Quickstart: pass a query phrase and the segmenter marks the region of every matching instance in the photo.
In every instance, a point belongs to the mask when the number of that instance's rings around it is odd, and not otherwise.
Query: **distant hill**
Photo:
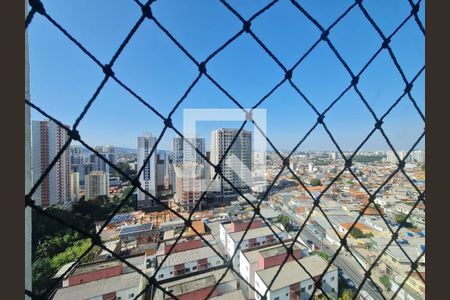
[[[131,154],[135,154],[137,153],[137,149],[133,148],[117,147],[115,147],[116,154],[117,153],[122,153]]]

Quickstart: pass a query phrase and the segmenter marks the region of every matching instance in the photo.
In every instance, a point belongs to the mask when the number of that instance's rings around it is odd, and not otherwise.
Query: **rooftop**
[[[257,228],[249,229],[246,234],[245,237],[246,240],[259,237],[266,236],[274,233],[272,231],[268,226],[264,226],[266,227],[261,227]],[[235,232],[229,234],[233,241],[239,241],[242,237],[244,235],[245,231],[238,231],[240,232]],[[278,233],[282,232],[282,230],[275,226],[272,226],[273,231],[278,234]]]
[[[87,273],[104,269],[112,268],[114,267],[121,266],[122,263],[118,260],[114,260],[110,261],[102,261],[82,266],[79,267],[74,270],[71,275],[75,275]]]
[[[275,244],[270,244],[261,246],[255,249],[254,248],[250,249],[244,250],[242,252],[245,256],[251,265],[258,262],[258,255],[259,253],[268,251],[273,249],[278,248],[279,253],[285,253],[285,249],[283,245],[280,245],[282,244],[278,242]],[[301,244],[301,243],[297,241],[295,246],[294,247],[295,250],[305,248],[303,249],[307,248]],[[288,240],[283,242],[289,247],[292,243],[292,240]],[[266,253],[267,257],[268,256],[278,255],[277,254],[276,252],[272,252],[271,254]]]
[[[277,255],[286,253],[286,250],[284,246],[282,245],[278,245],[278,246],[267,248],[269,249],[264,249],[260,251],[261,256],[265,258],[270,257]],[[302,248],[297,244],[294,245],[294,250],[298,250]]]
[[[274,291],[284,287],[310,279],[310,277],[299,264],[295,261],[290,261],[285,263],[283,267],[273,283],[271,290]],[[301,264],[304,266],[313,277],[321,275],[329,263],[324,259],[317,255],[313,255],[300,259]],[[273,267],[262,270],[256,272],[262,280],[267,287],[278,272],[279,266],[275,266]],[[329,272],[336,269],[335,265],[331,265],[327,272]]]
[[[171,291],[175,296],[179,296],[186,293],[197,290],[212,286],[223,276],[225,269],[221,269],[213,271],[196,275],[162,284],[162,287],[167,289]],[[228,271],[223,279],[222,278],[221,284],[236,280],[235,279],[234,276]],[[155,300],[160,300],[165,299],[162,293],[159,288],[155,294]]]
[[[74,299],[87,299],[113,292],[134,287],[138,288],[139,284],[140,274],[133,272],[105,279],[93,281],[80,285],[71,286],[71,287],[60,288],[57,290],[53,299],[57,300]]]
[[[199,248],[183,251],[172,253],[169,255],[163,265],[163,267],[172,266],[189,262],[195,261],[206,258],[216,256],[218,255],[208,246]],[[157,257],[158,265],[161,263],[165,256],[166,255],[162,255]],[[218,253],[218,247],[214,244],[214,248]]]
[[[143,232],[150,231],[153,229],[153,223],[142,223],[144,224],[129,225],[121,227],[120,232],[119,234],[122,235],[135,234]]]

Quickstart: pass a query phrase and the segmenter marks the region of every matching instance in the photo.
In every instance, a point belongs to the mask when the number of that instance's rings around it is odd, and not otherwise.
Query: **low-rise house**
[[[276,266],[261,270],[256,272],[255,277],[255,287],[260,294],[264,295],[272,281],[275,278],[269,291],[267,293],[267,300],[309,299],[314,289],[315,283],[321,276],[328,264],[326,260],[316,254],[302,259],[301,262],[311,275],[312,279],[296,261],[290,261],[285,264],[276,278],[275,275],[280,267]],[[322,279],[321,284],[323,291],[330,297],[337,297],[338,287],[338,270],[335,266],[331,265]],[[323,294],[318,288],[315,295]],[[256,293],[255,298],[259,300],[262,298]]]

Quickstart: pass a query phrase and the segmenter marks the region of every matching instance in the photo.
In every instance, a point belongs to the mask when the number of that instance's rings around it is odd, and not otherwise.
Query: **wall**
[[[233,232],[243,231],[246,230],[247,227],[249,222],[247,221],[245,222],[232,222],[231,224],[230,233]],[[262,220],[256,219],[258,220],[254,220],[250,226],[249,229],[262,227]]]
[[[134,287],[133,287],[126,289],[121,290],[116,292],[116,297],[117,300],[134,299],[139,292],[138,286]],[[133,295],[133,296],[130,295],[134,294]]]
[[[273,266],[277,266],[281,265],[286,258],[286,252],[276,255],[265,258],[260,254],[258,254],[258,263],[259,269],[264,269],[269,268]],[[293,255],[297,258],[301,258],[301,249],[298,249],[294,251]],[[290,255],[287,260],[287,262],[292,260],[295,259],[291,256]]]
[[[159,280],[164,279],[171,278],[175,276],[175,270],[174,266],[168,266],[160,269],[155,277]],[[217,266],[222,265],[223,263],[222,259],[218,256],[216,255],[214,256],[206,258],[208,263],[207,268],[211,268]],[[190,261],[192,262],[188,262],[184,263],[185,274],[194,272],[198,271],[198,261]],[[188,271],[185,269],[189,269]]]
[[[180,300],[184,300],[201,299],[206,299],[206,297],[210,291],[211,291],[212,287],[208,287],[206,288],[205,288],[197,290],[187,293],[183,295],[179,295],[176,297]],[[218,294],[217,288],[212,294],[211,297],[217,296]]]
[[[122,274],[122,267],[123,266],[119,265],[113,267],[81,274],[73,275],[69,276],[67,280],[69,285],[70,286],[77,285],[81,283],[85,283],[97,280],[102,279],[110,278]]]
[[[177,243],[171,253],[174,253],[187,250],[196,249],[202,247],[203,247],[203,241],[200,239],[196,239],[198,240],[193,240],[181,242]],[[172,246],[172,245],[165,244],[164,249],[164,253],[167,254]]]
[[[330,271],[325,275],[322,281],[322,288],[326,294],[331,294],[332,292],[333,287],[337,298],[338,284],[338,273],[337,268],[336,270]],[[268,292],[267,299],[275,300],[275,297],[279,297],[279,300],[290,300],[290,286],[286,286],[288,287],[281,288],[277,290]],[[309,299],[314,288],[314,281],[309,278],[298,283],[300,286],[300,290],[305,287],[305,291],[300,293],[300,299]],[[267,288],[263,282],[257,274],[255,274],[255,288],[263,295]],[[255,293],[255,298],[259,300],[258,294]],[[333,276],[335,280],[330,280]]]

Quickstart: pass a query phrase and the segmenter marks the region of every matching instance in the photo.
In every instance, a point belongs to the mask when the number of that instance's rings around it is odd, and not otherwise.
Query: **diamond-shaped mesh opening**
[[[230,285],[245,286],[247,294],[253,291],[257,299],[276,299],[276,291],[293,278],[290,273],[302,274],[306,285],[299,288],[290,286],[291,297],[332,298],[349,292],[353,298],[366,293],[384,299],[408,293],[408,286],[420,281],[424,285],[424,216],[425,212],[424,175],[419,163],[424,134],[421,129],[407,141],[400,141],[388,123],[397,117],[395,111],[404,113],[403,105],[408,108],[411,123],[423,127],[423,88],[414,89],[424,69],[420,61],[411,62],[409,55],[398,51],[395,42],[405,38],[419,45],[424,44],[423,4],[406,1],[388,22],[378,26],[379,11],[362,1],[334,4],[332,10],[318,10],[317,3],[278,3],[274,1],[242,8],[240,4],[225,1],[197,3],[193,6],[182,3],[186,10],[177,10],[175,18],[169,2],[155,1],[131,3],[126,12],[127,22],[122,20],[113,40],[116,51],[112,55],[96,49],[92,39],[104,32],[117,10],[115,4],[102,13],[108,14],[108,21],[85,35],[71,28],[83,19],[62,20],[38,0],[29,2],[31,8],[24,24],[32,37],[35,26],[37,31],[56,30],[73,49],[79,49],[76,55],[86,55],[99,68],[85,73],[71,69],[68,75],[89,78],[98,84],[84,94],[74,94],[66,113],[61,115],[44,101],[50,91],[41,91],[36,102],[25,99],[28,105],[58,126],[64,126],[61,131],[65,138],[42,168],[42,176],[25,197],[26,205],[42,218],[47,218],[67,227],[72,234],[86,238],[82,253],[73,253],[74,262],[47,287],[39,287],[37,296],[48,298],[69,272],[96,251],[142,277],[141,288],[134,298],[146,295],[160,299],[181,297],[187,281],[210,282],[203,298],[219,297]],[[293,136],[293,149],[279,149],[270,131],[264,136],[271,148],[267,187],[256,199],[241,191],[222,173],[223,159],[214,164],[205,156],[206,165],[212,173],[213,179],[228,183],[230,190],[241,197],[243,210],[227,211],[228,218],[239,217],[246,219],[244,226],[233,235],[233,247],[224,250],[213,234],[203,232],[205,227],[216,233],[219,225],[202,225],[202,209],[214,201],[208,193],[209,185],[182,210],[177,209],[178,202],[140,183],[139,177],[148,175],[146,166],[161,154],[156,151],[158,144],[171,144],[166,132],[176,133],[182,140],[181,122],[175,119],[182,107],[200,105],[192,95],[197,85],[205,81],[233,108],[264,107],[270,101],[277,101],[293,92],[301,102],[293,105],[314,118]],[[92,157],[131,185],[121,195],[112,199],[113,210],[106,218],[87,229],[66,217],[51,213],[51,208],[46,209],[34,198],[38,188],[65,157],[64,151],[75,151],[79,144],[93,153]],[[103,118],[105,125],[119,126],[118,130],[127,128],[125,113],[133,115],[132,109],[148,110],[150,131],[157,133],[144,155],[143,163],[134,172],[103,153],[109,152],[94,146],[107,143],[108,137],[96,132],[103,139],[100,143],[82,126],[88,126],[91,118]],[[170,221],[174,228],[171,237],[158,244],[158,234],[144,234],[134,243],[126,243],[127,225],[118,232],[108,227],[127,209],[138,207],[143,198],[160,211],[142,217],[151,224]],[[239,270],[240,250],[255,247],[255,224],[262,228],[270,243],[276,243],[286,251],[280,264],[257,273],[259,285],[249,281]],[[276,8],[282,5],[289,8],[292,19],[317,32],[317,40],[306,41],[299,50],[289,49],[289,57],[276,35],[284,27],[299,26],[284,19],[287,24],[267,25],[269,19],[282,18]],[[366,186],[367,180],[377,172],[361,162],[364,145],[370,141],[376,130],[393,153],[388,159],[395,166],[383,168],[388,177]],[[179,251],[183,242],[197,240],[202,246],[198,254],[212,259],[188,276],[185,267],[177,269],[176,277],[164,275],[166,264],[186,263]],[[348,145],[334,119],[342,115],[348,127],[358,126],[359,119],[346,116],[346,105],[359,107],[362,115],[373,120],[374,128],[358,128],[359,143]],[[331,153],[315,155],[316,169],[300,158],[310,156],[305,147],[314,134],[333,147]],[[403,205],[395,211],[378,195],[401,183],[407,186]],[[147,77],[149,68],[166,68],[165,59],[176,72],[183,68],[184,78],[172,83],[171,78]],[[348,259],[361,274],[348,292],[341,288],[350,282],[341,276],[339,264]],[[153,64],[136,66],[126,60],[140,47],[149,47]],[[358,34],[345,26],[345,21],[351,19],[378,36],[364,35],[369,42],[360,44],[351,42]],[[397,257],[403,269],[396,274],[382,265],[387,256]],[[370,76],[370,70],[382,59],[392,68],[383,70],[383,77]],[[144,240],[155,245],[142,259],[132,257]],[[281,217],[273,221],[267,211],[270,206],[281,206],[290,222]],[[105,105],[126,107],[127,112],[115,117],[104,113]],[[295,248],[296,242],[313,251],[313,255],[299,259]],[[108,243],[117,235],[122,235],[125,243],[118,253]],[[257,123],[248,120],[243,123],[225,152],[230,149],[244,128],[252,123],[260,131]],[[280,177],[289,175],[290,195],[285,197],[274,191],[285,188],[286,180]],[[164,35],[164,47],[148,41],[148,36]],[[177,20],[183,13],[197,21],[179,26]],[[74,90],[61,81],[63,65],[56,78],[63,90]],[[346,216],[333,214],[335,207],[346,207]],[[247,83],[246,90],[235,87],[235,80]],[[40,58],[30,56],[31,65],[42,63]],[[409,156],[415,158],[416,167],[407,166]],[[321,170],[320,164],[335,165],[331,170]],[[169,110],[161,109],[161,102],[171,103]],[[38,81],[32,87],[33,95],[40,90]],[[123,104],[107,99],[119,95]],[[356,201],[345,201],[346,193],[352,195]],[[419,235],[412,246],[407,239]],[[357,58],[353,52],[355,44],[359,45]],[[268,69],[262,70],[259,65],[264,61]],[[92,77],[96,72],[103,72],[104,76]],[[229,13],[215,17],[223,9]],[[223,60],[232,55],[231,64]],[[197,18],[207,11],[207,18]],[[370,250],[377,255],[363,255]],[[374,86],[383,92],[372,92]],[[57,52],[51,59],[61,58]],[[201,157],[202,149],[194,149]],[[377,229],[385,225],[386,232]],[[156,93],[152,87],[161,87]],[[136,18],[136,23],[127,21]]]

